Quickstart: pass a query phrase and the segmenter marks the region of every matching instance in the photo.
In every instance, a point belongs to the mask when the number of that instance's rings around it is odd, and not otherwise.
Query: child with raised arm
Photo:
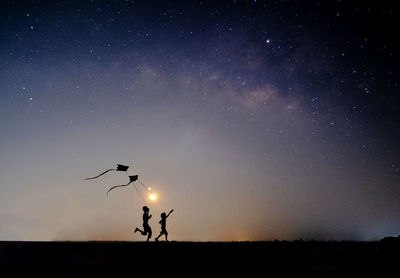
[[[165,240],[168,241],[167,237],[168,235],[168,233],[166,229],[166,220],[169,215],[173,212],[173,209],[171,209],[167,216],[165,212],[164,211],[161,215],[161,220],[159,222],[161,225],[161,231],[159,235],[155,238],[155,241],[158,241],[159,237],[162,237],[160,236],[165,235]]]

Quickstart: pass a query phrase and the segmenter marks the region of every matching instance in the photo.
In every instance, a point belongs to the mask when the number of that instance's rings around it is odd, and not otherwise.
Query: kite
[[[88,180],[95,179],[107,173],[107,172],[114,171],[122,171],[126,172],[128,170],[129,166],[121,165],[122,164],[117,164],[117,168],[115,169],[110,169],[105,171],[98,175],[93,177],[87,178],[84,180]]]
[[[129,182],[127,184],[114,186],[110,188],[107,192],[107,197],[108,195],[108,193],[113,189],[119,187],[127,186],[133,182],[137,181],[138,179],[138,175],[133,175],[135,176],[129,176]],[[136,186],[135,187],[137,190]]]
[[[149,198],[153,201],[157,199],[161,201],[166,207],[168,207],[162,200],[157,197],[157,195],[152,192],[151,188],[146,185],[140,180],[138,179],[138,175],[132,175],[134,176],[129,176],[129,183],[125,184],[113,186],[107,191],[107,198],[109,193],[109,192],[114,189],[120,187],[125,187],[131,184],[132,184],[135,189],[144,203],[145,203],[145,201],[140,191],[134,182],[138,182],[141,186],[143,186],[145,190],[149,192],[150,194]],[[125,172],[129,175],[127,169],[128,171],[129,166],[118,164],[116,169],[110,169],[99,174],[99,175],[92,177],[84,179],[86,180],[90,180],[95,179],[111,171],[121,171]]]

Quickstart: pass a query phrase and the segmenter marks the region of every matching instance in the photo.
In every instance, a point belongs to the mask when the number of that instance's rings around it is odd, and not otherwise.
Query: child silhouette
[[[148,242],[152,235],[152,231],[151,228],[148,223],[149,219],[153,216],[151,215],[149,215],[149,209],[147,206],[143,206],[143,208],[142,208],[144,212],[143,215],[143,231],[136,227],[135,231],[134,231],[135,233],[139,231],[143,236],[147,235],[147,240]]]
[[[155,238],[155,241],[158,241],[159,237],[162,237],[160,236],[165,235],[165,240],[168,241],[167,237],[168,235],[168,233],[166,229],[166,219],[173,211],[173,209],[171,209],[167,216],[165,212],[164,211],[161,215],[161,220],[159,222],[161,225],[161,231],[159,235]]]

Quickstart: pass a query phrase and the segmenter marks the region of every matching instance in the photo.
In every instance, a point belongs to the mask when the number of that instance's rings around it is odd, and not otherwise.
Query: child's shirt
[[[160,224],[161,222],[161,227],[164,231],[166,228],[166,217],[165,219],[161,219]]]
[[[143,222],[144,224],[148,224],[148,221],[150,218],[148,214],[149,213],[144,212],[146,213],[143,213]]]

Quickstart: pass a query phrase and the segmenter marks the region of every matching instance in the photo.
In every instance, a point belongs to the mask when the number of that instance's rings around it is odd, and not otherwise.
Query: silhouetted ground
[[[289,242],[282,241],[268,242],[146,242],[5,242],[0,242],[0,268],[3,273],[11,272],[15,274],[28,271],[29,275],[38,274],[50,274],[55,277],[66,275],[75,277],[102,274],[121,274],[125,276],[135,276],[146,273],[152,276],[165,274],[170,275],[179,274],[188,277],[195,275],[210,276],[234,274],[248,276],[255,275],[265,277],[274,274],[290,274],[294,275],[305,274],[309,276],[338,277],[338,275],[381,275],[396,269],[400,248],[400,244],[397,237],[376,242],[318,242],[314,241],[306,242],[301,241]]]

